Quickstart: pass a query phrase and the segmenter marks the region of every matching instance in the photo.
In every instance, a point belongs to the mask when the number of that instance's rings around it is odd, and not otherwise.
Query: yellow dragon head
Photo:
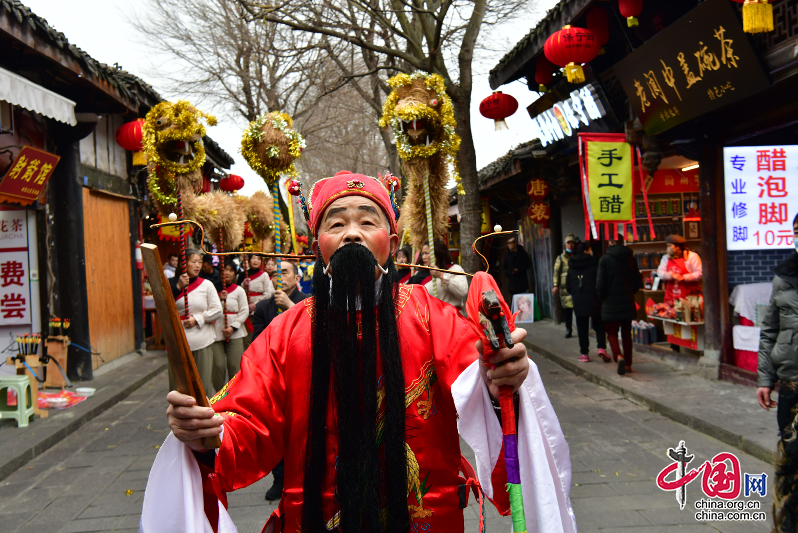
[[[397,142],[398,153],[402,159],[428,158],[439,153],[448,157],[455,167],[455,179],[459,177],[456,172],[456,154],[460,145],[460,138],[455,132],[456,124],[452,102],[446,93],[444,81],[439,75],[416,72],[412,74],[398,74],[387,81],[394,88],[384,103],[382,116],[379,122],[380,127],[391,127]]]
[[[175,174],[190,174],[200,169],[205,162],[205,153],[202,138],[207,132],[203,120],[210,126],[216,125],[216,118],[197,109],[184,99],[176,103],[162,102],[156,105],[147,113],[143,127],[144,149],[149,162],[165,172]]]

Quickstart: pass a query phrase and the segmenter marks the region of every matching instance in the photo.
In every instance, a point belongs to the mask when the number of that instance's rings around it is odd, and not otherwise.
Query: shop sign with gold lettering
[[[16,203],[27,205],[33,203],[44,193],[47,182],[61,157],[42,150],[25,145],[21,150],[0,183],[0,201]]]
[[[614,70],[647,134],[653,135],[765,89],[771,84],[750,45],[730,2],[726,0],[707,0],[652,38],[624,59],[615,65]]]

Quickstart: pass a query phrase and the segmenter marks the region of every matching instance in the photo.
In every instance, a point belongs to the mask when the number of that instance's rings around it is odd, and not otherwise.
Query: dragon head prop
[[[300,156],[306,145],[304,139],[300,133],[293,129],[293,121],[287,113],[271,112],[261,115],[251,122],[244,132],[242,140],[241,152],[251,168],[257,173],[270,185],[281,175],[296,176],[297,172],[294,163]]]
[[[144,149],[149,161],[164,171],[175,174],[190,174],[200,169],[205,162],[205,153],[202,138],[207,132],[203,120],[210,126],[216,125],[216,118],[197,109],[188,102],[181,100],[176,103],[162,102],[156,105],[147,113],[143,127]]]
[[[389,79],[388,83],[393,89],[383,105],[383,114],[379,122],[380,127],[391,127],[396,138],[398,153],[403,160],[426,159],[438,155],[442,156],[453,165],[459,192],[461,188],[456,157],[460,144],[460,138],[455,132],[456,124],[452,102],[446,92],[444,81],[439,75],[416,72],[412,74],[399,74]]]

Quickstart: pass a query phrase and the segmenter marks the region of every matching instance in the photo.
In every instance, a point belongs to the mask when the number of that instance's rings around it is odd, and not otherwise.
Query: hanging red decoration
[[[581,64],[588,63],[596,57],[599,49],[599,44],[595,34],[586,29],[570,26],[564,26],[562,30],[554,33],[546,41],[544,47],[545,56],[554,64],[565,68],[567,80],[572,83],[581,83],[585,81],[584,71]]]
[[[622,16],[626,18],[628,27],[633,27],[638,26],[638,21],[636,17],[638,17],[642,11],[643,4],[642,0],[618,0],[619,10]]]
[[[138,119],[131,122],[126,123],[119,127],[116,132],[115,137],[117,144],[126,150],[133,152],[133,160],[132,164],[135,166],[144,166],[148,163],[144,154],[142,145],[143,137],[142,126],[145,119]]]
[[[546,227],[548,226],[548,222],[551,216],[551,212],[550,207],[546,201],[534,200],[530,205],[527,212],[528,217],[535,223],[542,224]]]
[[[549,187],[547,183],[542,179],[538,178],[530,181],[526,187],[526,191],[531,200],[539,200],[544,198],[548,195],[549,191]]]
[[[223,191],[229,192],[233,192],[239,190],[244,186],[244,182],[243,178],[237,175],[230,174],[227,178],[220,179],[219,186]]]
[[[515,113],[518,108],[518,101],[512,96],[496,90],[493,94],[485,98],[480,104],[479,109],[481,114],[485,117],[494,120],[495,127],[495,131],[504,130],[508,129],[505,119]]]
[[[744,4],[742,9],[743,17],[743,28],[745,33],[759,33],[773,31],[774,29],[773,7],[770,0],[732,0],[736,2]]]
[[[547,86],[552,82],[554,74],[558,71],[558,67],[554,64],[542,54],[537,57],[535,67],[535,82],[539,84],[539,92],[547,92]]]
[[[608,44],[609,38],[608,18],[606,12],[603,8],[596,6],[589,10],[586,15],[586,26],[588,30],[595,34],[601,49],[600,47],[599,55],[604,54],[604,45]]]

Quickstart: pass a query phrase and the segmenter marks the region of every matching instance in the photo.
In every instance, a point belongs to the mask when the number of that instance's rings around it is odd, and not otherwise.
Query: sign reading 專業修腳
[[[532,120],[532,139],[537,138],[544,147],[554,142],[575,136],[576,131],[591,126],[593,122],[605,116],[606,112],[597,91],[593,85],[589,83],[579,89],[570,92],[570,98],[555,103],[549,108],[539,112],[534,103],[527,108]]]
[[[798,145],[758,146],[723,147],[724,165],[725,211],[728,250],[781,249],[790,249],[794,247],[793,236],[793,219],[798,212]]]
[[[29,276],[27,222],[26,210],[21,210],[8,209],[0,211],[0,326],[31,324],[31,319]]]
[[[589,182],[589,200],[595,221],[613,221],[633,219],[634,192],[632,183],[633,157],[631,146],[623,142],[611,142],[589,141],[587,145],[587,174]]]
[[[21,150],[0,183],[0,201],[19,203],[25,205],[35,202],[44,192],[47,183],[61,157],[30,146],[25,146]]]
[[[654,135],[766,88],[770,83],[744,33],[730,2],[726,0],[706,0],[615,65],[614,70],[647,134]]]

